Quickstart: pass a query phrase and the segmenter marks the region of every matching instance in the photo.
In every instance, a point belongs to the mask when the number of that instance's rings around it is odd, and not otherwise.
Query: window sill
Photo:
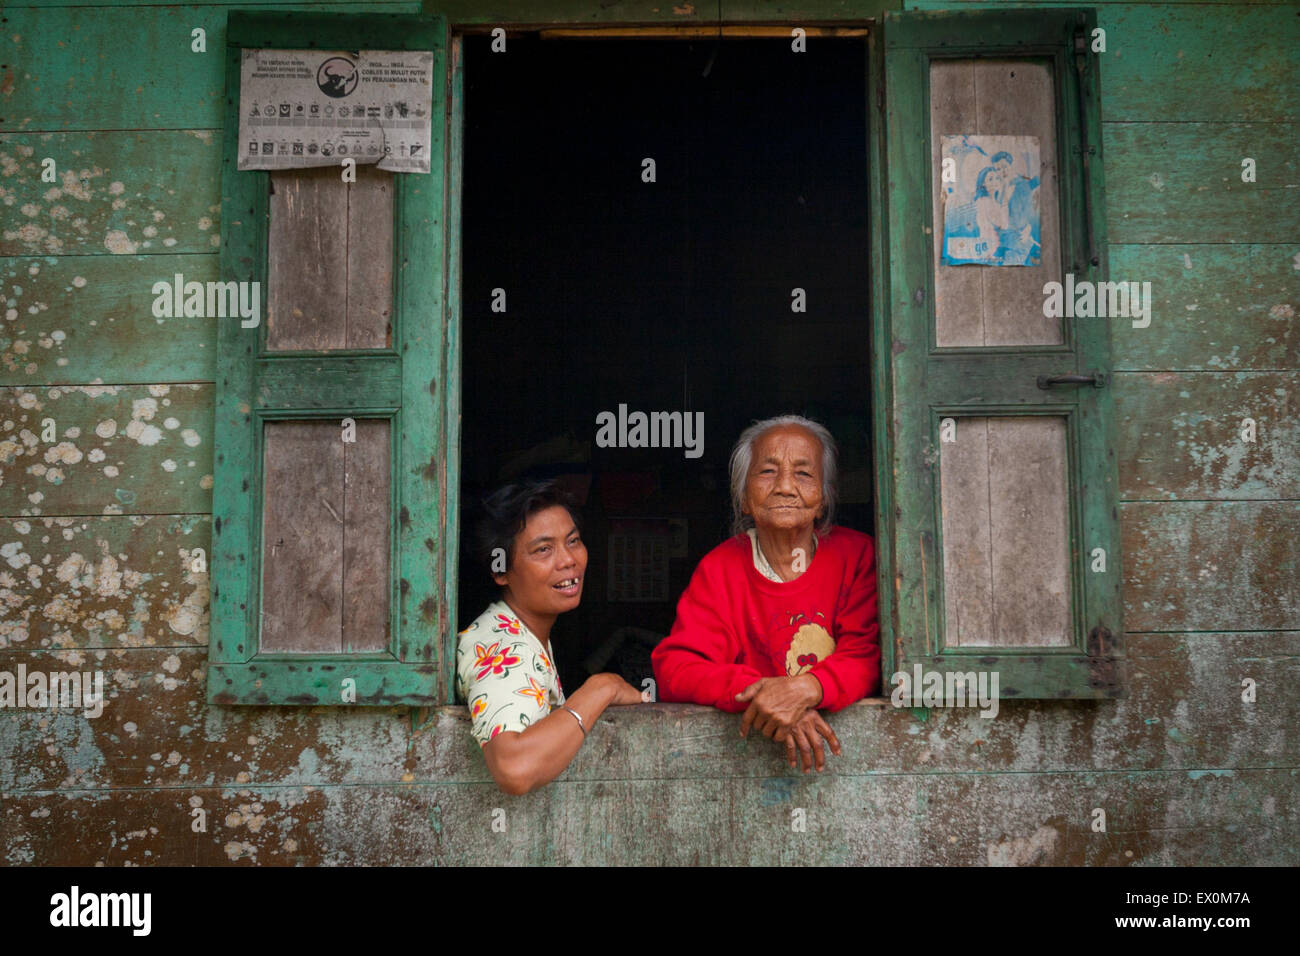
[[[789,767],[784,748],[754,731],[746,738],[739,737],[740,715],[694,704],[658,703],[606,709],[566,771],[556,781],[602,783],[636,780],[802,777],[802,771]],[[937,718],[919,716],[908,708],[895,708],[888,698],[872,696],[833,713],[822,712],[843,748],[839,758],[827,751],[825,771],[820,776],[933,771],[944,768],[929,765],[928,732],[956,720],[980,737],[1001,729],[1010,756],[1015,745],[997,721],[980,720],[976,711],[951,711]],[[436,723],[437,766],[456,781],[492,783],[479,749],[471,734],[468,709],[462,705],[447,705],[430,714],[428,728]],[[972,760],[960,759],[972,769],[988,767],[980,747]],[[929,724],[926,735],[917,734],[918,723]]]

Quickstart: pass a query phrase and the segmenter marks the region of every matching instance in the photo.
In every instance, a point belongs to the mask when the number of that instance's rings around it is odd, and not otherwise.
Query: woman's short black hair
[[[507,570],[511,567],[515,538],[525,527],[530,515],[557,505],[565,508],[581,532],[581,517],[571,496],[550,480],[529,479],[503,486],[482,501],[482,514],[476,530],[475,547],[475,558],[485,568],[491,569],[496,556],[503,551]]]

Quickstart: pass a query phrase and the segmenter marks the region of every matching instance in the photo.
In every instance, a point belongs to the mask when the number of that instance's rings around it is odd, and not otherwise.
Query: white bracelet
[[[566,705],[562,705],[561,708],[574,716],[578,723],[578,725],[582,731],[585,739],[587,735],[587,730],[581,716],[577,712]]]

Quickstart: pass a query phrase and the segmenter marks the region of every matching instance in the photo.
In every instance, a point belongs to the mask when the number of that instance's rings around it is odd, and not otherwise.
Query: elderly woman
[[[673,629],[651,655],[661,700],[708,704],[730,712],[744,712],[739,733],[745,737],[751,725],[786,747],[791,767],[801,754],[804,771],[824,768],[823,738],[838,756],[840,743],[816,709],[836,711],[878,690],[880,656],[873,538],[865,534],[833,525],[837,447],[828,431],[816,422],[792,414],[758,422],[743,432],[731,454],[730,471],[734,535],[702,558],[680,600]]]
[[[562,690],[549,637],[557,616],[580,605],[588,555],[579,531],[577,514],[567,497],[550,482],[527,482],[502,488],[484,502],[485,515],[479,529],[478,550],[484,569],[490,568],[501,595],[460,635],[457,653],[457,690],[460,699],[469,705],[473,735],[482,747],[487,766],[502,792],[521,795],[556,778],[568,765],[607,706],[641,703],[644,695],[612,672],[593,675],[567,700]]]

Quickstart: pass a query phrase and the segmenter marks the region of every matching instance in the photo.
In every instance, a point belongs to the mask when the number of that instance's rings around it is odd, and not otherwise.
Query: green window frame
[[[997,671],[1002,698],[1106,698],[1125,694],[1117,469],[1108,319],[1063,320],[1063,345],[941,348],[936,343],[936,259],[930,230],[935,196],[931,141],[931,64],[942,59],[1031,58],[1047,62],[1053,79],[1061,271],[1094,282],[1107,278],[1101,144],[1099,67],[1089,47],[1096,14],[1086,8],[1008,11],[887,13],[883,19],[883,57],[872,77],[879,115],[875,180],[877,248],[888,251],[886,262],[876,257],[874,336],[880,544],[882,642],[887,696],[891,675],[917,667],[942,674]],[[948,417],[1051,415],[1066,422],[1066,536],[1071,642],[1065,646],[974,646],[948,641],[946,632],[940,472],[941,422]],[[1045,390],[1037,385],[1038,375],[1100,374],[1107,385]],[[1097,548],[1105,551],[1106,571],[1093,570]],[[1043,282],[1063,279],[1039,268]]]
[[[446,695],[441,664],[454,617],[457,449],[459,370],[447,276],[457,274],[450,260],[449,202],[446,150],[449,94],[448,27],[442,16],[378,14],[342,15],[230,12],[227,25],[225,134],[223,146],[221,280],[258,281],[267,292],[271,173],[237,170],[241,53],[244,48],[429,50],[434,54],[432,173],[394,175],[392,344],[387,348],[267,353],[265,320],[247,330],[236,320],[220,320],[216,387],[212,605],[207,696],[215,704],[257,704],[423,706],[441,703]],[[276,421],[332,421],[348,417],[388,420],[390,523],[388,647],[363,653],[269,653],[260,648],[264,425]]]
[[[1106,278],[1098,64],[1086,41],[1097,20],[1089,9],[885,14],[869,23],[867,84],[871,157],[873,382],[881,632],[886,695],[892,673],[918,665],[945,673],[997,668],[1003,697],[1101,698],[1125,693],[1114,415],[1109,387],[1046,393],[1035,386],[1036,375],[1069,372],[1109,373],[1109,327],[1102,319],[1064,324],[1064,346],[988,349],[969,356],[935,346],[935,257],[926,226],[932,218],[928,64],[940,58],[1029,57],[1050,60],[1054,81],[1062,270],[1095,282]],[[460,372],[458,260],[462,72],[445,17],[426,15],[232,14],[228,23],[226,132],[223,148],[222,280],[260,280],[266,289],[270,173],[236,170],[240,50],[248,47],[433,50],[435,83],[446,78],[445,96],[435,90],[433,174],[395,176],[393,349],[265,355],[265,323],[248,331],[232,321],[220,325],[216,417],[212,615],[208,699],[217,704],[355,704],[424,706],[452,701],[457,572]],[[348,414],[391,420],[391,646],[384,654],[268,654],[258,649],[263,422],[286,418],[334,420]],[[1052,414],[1067,420],[1071,642],[1067,647],[954,647],[945,643],[937,429],[943,416]],[[1106,573],[1088,570],[1093,548],[1106,552]],[[339,684],[347,676],[356,680],[355,701],[344,700]],[[507,22],[537,21],[520,8]]]

